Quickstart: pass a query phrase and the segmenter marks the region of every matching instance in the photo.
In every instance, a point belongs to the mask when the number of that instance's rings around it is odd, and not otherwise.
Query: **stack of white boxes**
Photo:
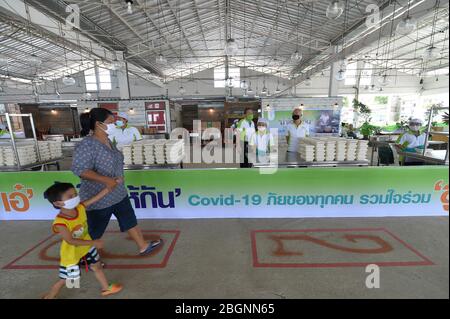
[[[132,161],[134,165],[143,165],[144,163],[144,145],[141,143],[135,142],[137,143],[133,143],[132,154]]]
[[[51,157],[51,159],[54,159],[63,157],[62,144],[62,142],[58,141],[48,141],[50,149]]]
[[[325,159],[325,144],[324,142],[319,140],[315,140],[315,160],[319,162],[323,162]]]
[[[52,158],[51,154],[50,145],[47,141],[40,141],[38,142],[39,146],[39,150],[41,161],[47,161],[51,159]]]
[[[154,145],[155,162],[158,164],[164,164],[166,163],[165,148],[166,140],[158,140]]]
[[[335,160],[338,161],[344,161],[346,160],[347,148],[347,144],[346,139],[340,138],[336,138],[336,153]]]
[[[334,161],[336,157],[336,141],[334,140],[327,140],[325,144],[326,152],[326,156],[325,160],[328,161]]]
[[[299,151],[301,158],[307,161],[315,161],[319,162],[324,161],[367,161],[368,145],[368,141],[363,140],[349,139],[334,137],[308,137],[300,139]]]
[[[40,156],[42,161],[46,161],[54,159],[60,158],[63,156],[62,149],[62,142],[58,141],[39,141],[38,143]]]
[[[62,151],[62,142],[58,141],[38,141],[39,152],[41,161],[48,161],[54,159],[60,158],[63,156]],[[16,144],[20,165],[24,166],[37,163],[39,160],[37,153],[36,145],[33,143],[25,144]],[[14,151],[12,145],[0,145],[0,166],[16,166],[17,164]]]
[[[131,165],[133,164],[132,151],[132,145],[127,145],[122,148],[122,152],[124,156],[124,164],[127,165]]]
[[[316,161],[323,162],[325,159],[325,143],[323,140],[316,138],[311,138],[307,137],[305,138],[301,138],[300,141],[300,146],[302,146],[302,144],[305,144],[314,146],[314,160]]]
[[[345,158],[346,161],[350,161],[351,162],[356,160],[356,149],[358,146],[358,140],[347,140],[347,154]]]
[[[185,155],[185,150],[183,140],[169,140],[158,139],[154,140],[148,140],[138,141],[122,148],[122,150],[124,157],[124,165],[148,165],[161,164],[159,165],[168,164],[179,164],[183,159]]]
[[[347,148],[346,161],[355,161],[356,159],[356,152],[358,144],[358,140],[352,139],[348,139],[347,142]]]
[[[356,158],[358,161],[362,161],[367,160],[368,146],[368,141],[366,140],[359,140],[358,143],[356,154]]]
[[[37,162],[37,156],[35,146],[33,143],[28,145],[17,145],[17,151],[19,158],[20,163],[22,166],[32,164]],[[0,146],[0,166],[16,166],[17,164],[14,151],[12,146]]]
[[[151,165],[155,164],[156,160],[155,155],[155,147],[154,147],[156,140],[149,140],[144,142],[144,163],[147,165]]]
[[[315,157],[315,146],[313,145],[308,144],[304,143],[301,143],[299,147],[299,153],[301,158],[306,161],[310,162],[314,161]]]
[[[328,161],[334,161],[336,157],[336,141],[337,140],[324,137],[317,138],[325,143],[325,160]]]
[[[168,140],[166,144],[165,143],[165,148],[166,162],[169,164],[176,164],[180,163],[183,159],[185,155],[185,150],[183,140]]]

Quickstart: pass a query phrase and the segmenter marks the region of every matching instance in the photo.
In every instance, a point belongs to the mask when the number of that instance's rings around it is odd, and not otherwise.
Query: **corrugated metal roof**
[[[28,0],[30,4],[55,18],[63,19],[64,7],[72,2],[79,5],[82,18],[82,31],[109,48],[126,49],[126,60],[151,72],[170,79],[181,77],[224,63],[224,48],[227,35],[235,39],[239,47],[238,54],[229,59],[232,64],[286,77],[306,71],[330,57],[330,45],[343,43],[365,28],[362,22],[367,15],[366,10],[367,5],[375,3],[383,7],[390,4],[383,0],[342,0],[347,4],[344,13],[336,20],[327,19],[325,12],[330,0],[311,0],[307,1],[289,0],[134,0],[133,13],[129,14],[124,0],[87,0],[74,1],[50,0],[46,1]],[[62,43],[39,37],[38,33],[15,26],[7,21],[0,21],[0,56],[8,60],[7,65],[1,64],[0,71],[4,74],[8,72],[26,77],[62,75],[91,66],[93,61],[88,52],[69,49]],[[366,59],[381,69],[386,67],[412,74],[421,73],[424,66],[419,53],[428,43],[433,33],[436,45],[442,50],[442,59],[429,62],[425,67],[429,70],[448,64],[448,1],[438,10],[438,27],[433,27],[434,11],[428,12],[420,21],[418,32],[410,35],[387,38],[372,44],[352,56],[356,59]],[[289,57],[298,49],[304,57],[300,65],[292,62]],[[160,53],[168,59],[168,64],[158,64],[156,59]],[[43,63],[37,66],[30,61],[30,55],[36,55]],[[396,1],[398,9],[405,9],[409,0]],[[410,5],[420,1],[411,0]],[[347,39],[341,36],[348,33]]]

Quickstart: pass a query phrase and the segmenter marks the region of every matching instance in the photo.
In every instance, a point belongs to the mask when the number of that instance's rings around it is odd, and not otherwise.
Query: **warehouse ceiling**
[[[125,0],[44,0],[26,0],[24,6],[34,8],[63,25],[68,14],[66,10],[68,5],[77,4],[80,10],[80,27],[77,31],[77,41],[68,40],[60,29],[53,32],[46,30],[29,15],[20,13],[11,8],[11,0],[0,0],[0,74],[29,80],[57,78],[92,67],[95,63],[107,66],[114,62],[116,51],[124,52],[124,58],[131,65],[135,66],[134,73],[143,77],[148,76],[164,81],[191,76],[200,71],[225,64],[238,66],[285,78],[303,80],[327,68],[336,60],[343,59],[365,62],[378,74],[391,74],[402,73],[425,76],[448,68],[448,1],[432,0],[340,0],[345,6],[343,13],[335,20],[325,16],[331,0],[133,0],[130,11]],[[419,21],[417,30],[407,35],[395,33],[395,25],[408,14]],[[367,9],[374,4],[380,9],[380,25],[367,25],[367,18],[372,12]],[[237,44],[238,50],[231,56],[225,56],[224,49],[230,37]],[[423,52],[431,46],[437,48],[439,56],[424,62]],[[98,44],[113,55],[101,54],[90,49],[93,43]],[[297,50],[302,59],[291,58]],[[91,41],[88,46],[82,38]],[[165,61],[157,61],[161,55]]]

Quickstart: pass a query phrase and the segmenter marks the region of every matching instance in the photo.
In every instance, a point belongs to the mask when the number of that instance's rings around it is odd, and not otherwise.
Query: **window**
[[[99,82],[100,86],[100,90],[111,90],[111,79],[110,70],[101,68],[98,69]]]
[[[86,88],[87,91],[96,91],[98,90],[97,81],[96,77],[95,68],[87,70],[84,71]]]
[[[214,68],[214,87],[217,88],[224,88],[225,86],[226,81],[225,74],[225,70],[224,66],[219,68]],[[233,79],[233,86],[238,88],[239,86],[240,88],[240,68],[229,68],[229,77]]]
[[[357,63],[349,63],[346,70],[346,74],[345,85],[348,86],[353,86],[357,84],[358,72],[359,71],[360,71],[360,80],[359,85],[362,86],[368,86],[372,84],[372,65],[367,63],[365,63],[363,68],[359,70],[358,70]]]
[[[365,62],[364,67],[361,71],[360,86],[370,86],[372,83],[372,65],[368,63],[366,63]]]
[[[351,86],[356,85],[357,79],[357,63],[349,63],[347,66],[346,72],[345,85],[347,86]]]
[[[89,91],[107,90],[111,90],[112,87],[111,82],[111,77],[110,70],[102,68],[98,68],[96,73],[96,68],[92,68],[84,71],[85,78],[86,90]],[[97,77],[98,74],[98,79]]]

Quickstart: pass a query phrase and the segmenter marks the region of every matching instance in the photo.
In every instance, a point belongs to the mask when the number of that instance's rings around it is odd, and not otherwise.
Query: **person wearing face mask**
[[[253,121],[254,117],[253,109],[247,107],[244,111],[244,118],[237,123],[236,128],[240,136],[240,141],[244,146],[244,161],[240,165],[241,168],[249,168],[253,166],[249,161],[248,156],[249,142],[251,138],[255,132],[255,126]]]
[[[109,136],[115,132],[116,126],[113,114],[109,110],[102,108],[93,108],[89,114],[89,121],[84,121],[84,125],[89,125],[89,127],[83,127],[83,131],[91,131],[91,135],[86,137],[76,146],[73,158],[72,172],[81,178],[80,196],[82,201],[92,197],[105,187],[111,190],[109,194],[89,207],[87,211],[87,218],[91,237],[95,240],[102,237],[112,216],[116,216],[121,232],[127,232],[137,245],[140,255],[146,255],[152,252],[157,246],[161,244],[161,240],[150,242],[145,241],[140,229],[123,180],[124,172],[124,158],[122,154],[110,140]]]
[[[426,137],[426,133],[421,131],[422,121],[419,119],[410,119],[408,129],[404,134],[400,135],[396,142],[396,146],[397,150],[405,152],[414,152],[418,149],[423,149],[425,144]],[[408,157],[404,158],[400,155],[400,163],[404,162],[404,165],[423,165],[423,162],[419,162],[409,158]]]
[[[299,149],[299,139],[304,137],[308,137],[310,134],[309,127],[303,123],[302,118],[303,112],[301,108],[294,108],[292,115],[292,122],[287,127],[287,135],[286,135],[288,146],[288,152],[297,153]]]
[[[258,163],[268,163],[268,156],[270,153],[275,151],[275,145],[273,136],[268,130],[268,123],[266,119],[260,118],[257,123],[257,131],[252,136],[249,142],[250,147],[252,147],[253,152],[256,153],[256,159]]]
[[[120,112],[116,118],[116,123],[115,121],[116,128],[113,134],[109,136],[110,140],[120,149],[125,145],[129,145],[133,142],[138,141],[143,139],[138,129],[128,124],[128,115],[124,112]]]
[[[90,268],[94,273],[102,289],[101,295],[106,296],[118,293],[122,290],[122,285],[114,283],[110,284],[106,278],[101,265],[98,249],[103,248],[103,240],[94,240],[89,236],[87,221],[86,208],[100,200],[109,193],[109,189],[105,188],[93,197],[81,202],[81,201],[73,184],[56,182],[44,192],[44,198],[48,200],[59,212],[54,221],[52,227],[53,233],[61,236],[62,240],[60,248],[60,255],[59,280],[53,285],[51,289],[43,298],[46,299],[52,299],[56,298],[61,289],[66,285],[67,280],[79,280],[81,273],[81,265],[85,266],[87,272]]]

